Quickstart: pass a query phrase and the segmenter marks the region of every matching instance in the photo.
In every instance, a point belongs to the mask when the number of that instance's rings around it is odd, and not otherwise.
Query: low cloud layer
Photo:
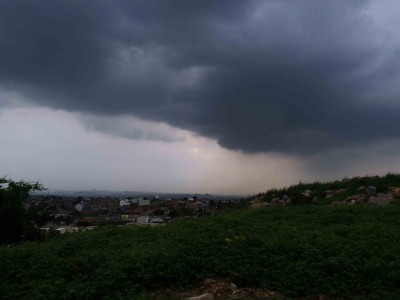
[[[176,129],[170,127],[164,124],[144,121],[130,117],[125,116],[117,117],[86,115],[79,116],[79,119],[87,130],[92,130],[115,136],[135,140],[156,141],[167,142],[165,143],[183,141],[184,137],[183,133]]]
[[[398,23],[382,18],[386,13],[400,9],[400,5],[395,1],[319,1],[172,1],[32,1],[0,1],[0,85],[3,93],[18,93],[35,104],[98,116],[84,122],[93,128],[114,135],[137,139],[158,139],[166,141],[176,138],[164,133],[148,133],[120,124],[110,126],[109,117],[130,116],[144,120],[160,122],[217,140],[220,145],[229,149],[252,153],[261,152],[280,152],[300,155],[321,153],[329,149],[340,149],[385,139],[397,139],[400,124],[398,98],[400,94],[399,42]]]

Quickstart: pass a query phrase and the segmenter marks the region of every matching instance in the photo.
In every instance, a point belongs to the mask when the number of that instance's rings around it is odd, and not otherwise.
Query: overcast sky
[[[398,16],[400,4],[397,0],[313,0],[207,1],[168,0],[150,1],[96,0],[80,1],[0,0],[0,176],[8,176],[16,180],[38,180],[50,189],[99,189],[240,194],[254,193],[303,181],[339,179],[348,176],[400,172],[400,20]]]

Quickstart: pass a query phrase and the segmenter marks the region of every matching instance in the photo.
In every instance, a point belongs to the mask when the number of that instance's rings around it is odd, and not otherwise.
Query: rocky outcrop
[[[348,190],[344,188],[338,189],[325,190],[323,193],[312,190],[304,190],[298,195],[299,199],[292,195],[294,204],[305,204],[310,203],[315,204],[319,204],[325,196],[325,199],[334,198],[330,201],[332,206],[345,205],[373,204],[380,205],[387,205],[391,203],[396,199],[400,199],[400,187],[389,187],[387,193],[378,193],[377,187],[371,185],[369,186],[360,186],[358,189],[360,193],[352,195],[344,199],[345,195]],[[266,206],[284,206],[292,203],[292,198],[285,194],[280,198],[275,194],[271,194],[272,198],[270,202],[268,203],[257,197],[250,201],[250,207],[255,208]],[[340,201],[333,201],[338,199]]]
[[[400,199],[400,187],[389,187],[389,190],[392,194],[394,198]]]
[[[376,187],[370,186],[366,188],[365,189],[365,194],[358,194],[347,197],[344,201],[344,203],[349,205],[354,204],[361,204],[365,203],[381,205],[386,205],[392,203],[394,199],[392,192],[389,192],[385,194],[383,193],[376,193]]]
[[[254,199],[250,201],[250,208],[257,208],[266,206],[270,205],[268,203],[263,201],[263,199],[259,198],[254,198]]]
[[[270,205],[273,206],[279,206],[286,205],[292,202],[290,196],[289,198],[286,194],[281,197],[283,198],[276,197],[272,198],[270,202]]]

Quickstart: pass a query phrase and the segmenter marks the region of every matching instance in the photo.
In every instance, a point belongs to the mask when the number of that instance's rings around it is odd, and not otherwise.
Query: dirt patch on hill
[[[206,278],[199,287],[185,291],[181,291],[170,289],[168,289],[163,293],[159,291],[151,294],[152,299],[162,300],[167,299],[184,299],[200,295],[207,293],[211,293],[216,300],[229,299],[252,299],[256,300],[261,299],[290,299],[283,296],[276,292],[270,290],[259,288],[243,288],[239,287],[225,279],[216,279]]]

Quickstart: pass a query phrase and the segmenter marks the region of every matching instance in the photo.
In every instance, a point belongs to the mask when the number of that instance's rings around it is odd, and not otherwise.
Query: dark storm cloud
[[[140,1],[0,1],[0,79],[3,90],[18,91],[41,105],[93,114],[116,116],[129,114],[142,119],[164,122],[217,140],[223,147],[248,152],[278,151],[304,154],[397,136],[400,121],[394,101],[399,94],[379,89],[380,85],[396,78],[399,70],[393,45],[387,42],[387,31],[383,32],[366,13],[368,1]]]

